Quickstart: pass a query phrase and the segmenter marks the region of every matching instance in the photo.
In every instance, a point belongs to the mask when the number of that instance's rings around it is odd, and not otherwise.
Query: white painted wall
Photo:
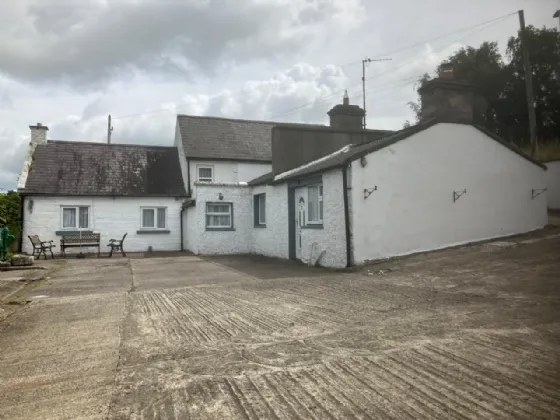
[[[216,184],[196,184],[195,189],[197,197],[195,211],[191,219],[191,213],[187,214],[186,229],[189,236],[187,240],[191,251],[202,254],[234,254],[251,252],[251,235],[253,227],[252,220],[252,201],[251,188],[247,186]],[[234,230],[228,231],[206,231],[206,202],[233,202],[233,214]],[[219,193],[223,193],[223,200],[219,200]]]
[[[324,251],[318,262],[320,266],[335,268],[343,268],[347,266],[346,255],[346,244],[345,221],[343,194],[342,173],[340,169],[335,169],[322,174],[323,192],[323,229],[302,229],[302,241],[301,260],[307,263],[311,256],[313,262]],[[302,192],[305,197],[307,188],[303,187],[296,190],[296,195]],[[297,217],[297,208],[294,216]],[[296,208],[298,204],[296,199]]]
[[[287,183],[275,186],[257,186],[252,189],[251,201],[255,195],[265,193],[266,195],[266,227],[254,227],[254,216],[251,212],[251,221],[253,222],[252,239],[252,253],[268,256],[287,259],[289,258],[288,204],[288,196]],[[254,207],[252,203],[252,211],[254,211]]]
[[[199,252],[199,236],[197,232],[197,211],[196,207],[190,207],[185,210],[183,214],[184,220],[183,226],[184,234],[184,248],[196,254],[200,253]]]
[[[161,198],[87,197],[53,197],[27,196],[24,200],[23,252],[32,253],[32,248],[30,242],[26,236],[36,234],[44,241],[53,240],[56,245],[55,252],[60,252],[60,237],[54,233],[61,230],[61,206],[90,206],[89,215],[89,230],[101,233],[101,252],[109,252],[107,245],[110,239],[120,239],[125,233],[129,233],[124,244],[125,251],[130,252],[136,251],[141,252],[147,251],[149,245],[156,251],[175,251],[180,250],[180,217],[181,201],[174,198]],[[141,207],[163,207],[167,207],[167,227],[170,233],[147,234],[137,234],[141,227]],[[67,248],[67,253],[79,252],[79,248]],[[29,206],[29,200],[33,200],[32,212]],[[97,252],[96,248],[92,248],[88,251]]]
[[[560,160],[545,163],[547,167],[547,188],[548,208],[553,209],[560,209]]]
[[[193,197],[197,196],[194,190],[194,183],[197,182],[198,176],[197,165],[209,166],[213,167],[214,182],[219,183],[227,183],[248,182],[271,171],[271,163],[251,163],[232,161],[209,161],[205,160],[189,159],[190,165],[190,174],[191,188],[193,191]],[[187,185],[186,180],[184,185]]]
[[[367,156],[367,166],[362,168],[359,161],[352,162],[352,191],[354,259],[358,264],[366,261],[423,251],[534,230],[547,224],[546,193],[532,200],[531,190],[546,187],[546,172],[471,126],[451,124],[438,124],[409,138]],[[468,190],[457,202],[453,203],[453,190]],[[364,200],[364,188],[379,188]]]
[[[178,151],[180,165],[184,187],[189,185],[188,171],[188,167],[187,162],[185,156],[182,140],[180,133],[179,125],[177,122],[175,132],[174,147],[176,147]],[[192,188],[192,183],[191,186]]]

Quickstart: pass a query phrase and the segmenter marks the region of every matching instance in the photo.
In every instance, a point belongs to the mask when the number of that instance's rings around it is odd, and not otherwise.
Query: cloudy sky
[[[372,63],[366,68],[368,128],[399,129],[407,119],[414,119],[406,103],[415,99],[414,83],[423,72],[432,72],[441,60],[463,45],[478,45],[485,40],[497,40],[502,46],[518,27],[517,15],[495,19],[524,8],[527,23],[541,27],[559,25],[551,16],[560,6],[560,0],[240,0],[0,0],[0,188],[14,188],[29,140],[29,125],[40,122],[49,127],[49,139],[84,141],[105,141],[108,113],[114,116],[113,141],[119,143],[172,144],[176,113],[301,122],[326,123],[326,112],[341,100],[344,89],[348,89],[352,102],[361,104],[361,59],[366,58],[391,57],[392,61]]]

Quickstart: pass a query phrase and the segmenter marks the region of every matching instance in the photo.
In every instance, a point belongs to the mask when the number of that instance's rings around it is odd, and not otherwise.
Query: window
[[[266,195],[264,194],[254,195],[254,225],[260,227],[266,227]]]
[[[82,207],[71,207],[64,206],[62,209],[62,229],[89,229],[89,207],[84,206]]]
[[[309,187],[308,188],[308,209],[307,222],[310,224],[319,224],[323,222],[323,185],[314,185]]]
[[[213,229],[219,230],[224,229],[233,229],[233,209],[232,203],[207,203],[206,208],[206,228],[210,230]]]
[[[142,208],[141,213],[141,229],[166,229],[166,207],[160,207],[158,208]]]
[[[213,166],[203,166],[199,165],[197,166],[198,176],[198,182],[213,182]]]

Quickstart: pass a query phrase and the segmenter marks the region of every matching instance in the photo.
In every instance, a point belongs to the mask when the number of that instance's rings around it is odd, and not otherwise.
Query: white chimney
[[[47,126],[43,126],[41,123],[37,123],[37,125],[33,126],[29,126],[29,127],[31,131],[31,144],[46,144],[47,142],[47,131],[49,130]]]
[[[21,173],[18,180],[18,190],[24,189],[25,187],[29,172],[32,167],[33,158],[35,150],[38,145],[47,145],[47,135],[48,127],[44,126],[40,123],[36,123],[38,124],[34,126],[29,126],[31,133],[31,137],[27,152]]]

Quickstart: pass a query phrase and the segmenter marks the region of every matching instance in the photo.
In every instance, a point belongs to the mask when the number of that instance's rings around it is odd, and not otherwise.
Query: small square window
[[[199,166],[201,165],[197,166],[198,176],[198,182],[213,182],[213,167],[211,166]]]
[[[217,229],[215,230],[226,229],[233,229],[233,208],[232,203],[207,203],[206,208],[206,227],[208,230]]]
[[[141,229],[166,229],[166,207],[160,207],[158,208],[142,208],[141,221]]]
[[[62,229],[89,229],[89,207],[85,206],[77,207],[79,206],[63,206],[62,211],[61,223]]]

